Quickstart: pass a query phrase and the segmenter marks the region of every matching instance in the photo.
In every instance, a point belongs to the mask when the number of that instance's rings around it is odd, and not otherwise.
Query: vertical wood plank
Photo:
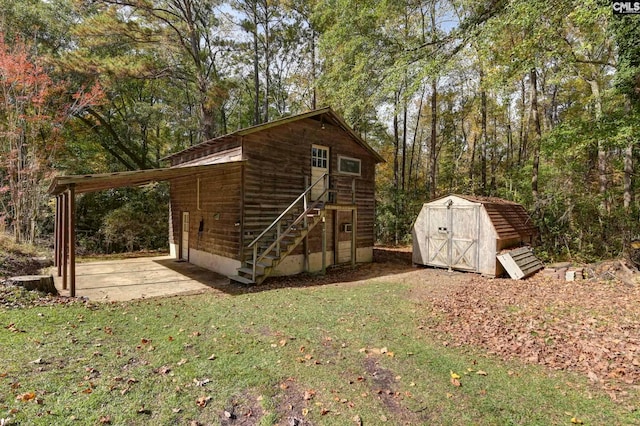
[[[67,289],[68,266],[67,262],[68,256],[68,234],[69,236],[68,227],[68,205],[69,207],[68,199],[69,199],[67,191],[64,191],[62,198],[63,201],[62,206],[62,212],[61,216],[62,226],[61,230],[62,234],[62,256],[61,260],[62,266],[62,285],[63,291]]]
[[[70,288],[70,296],[75,298],[76,292],[76,285],[75,262],[75,245],[76,241],[75,224],[75,184],[71,184],[69,187],[69,236],[69,266]]]
[[[352,231],[351,254],[351,263],[354,268],[356,264],[357,246],[357,236],[358,232],[357,219],[357,208],[352,208]]]

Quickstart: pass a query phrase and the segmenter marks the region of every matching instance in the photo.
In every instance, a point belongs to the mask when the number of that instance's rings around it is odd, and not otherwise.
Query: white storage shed
[[[449,195],[424,204],[413,226],[413,263],[423,265],[475,272],[490,276],[501,276],[505,270],[495,256],[502,250],[526,244],[532,244],[537,231],[530,217],[521,204],[498,198],[460,195]]]

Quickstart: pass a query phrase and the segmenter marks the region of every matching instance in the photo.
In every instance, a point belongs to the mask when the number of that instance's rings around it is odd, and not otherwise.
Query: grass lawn
[[[298,288],[283,288],[235,296],[207,294],[113,304],[88,303],[54,304],[23,308],[0,307],[0,419],[10,419],[8,424],[194,424],[324,425],[479,424],[572,424],[572,420],[591,425],[618,424],[640,424],[640,415],[592,387],[582,375],[505,362],[483,355],[481,351],[441,345],[422,325],[434,321],[430,303],[415,296],[414,285],[377,281]],[[461,377],[453,380],[452,372]]]

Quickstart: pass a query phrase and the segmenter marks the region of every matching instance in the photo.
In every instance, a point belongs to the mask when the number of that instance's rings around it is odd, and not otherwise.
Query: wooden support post
[[[303,197],[303,213],[304,215],[303,220],[303,224],[304,232],[306,233],[303,239],[304,261],[304,271],[309,273],[310,267],[309,254],[308,221],[307,209],[308,207],[308,197],[309,193],[305,193]],[[308,176],[304,176],[304,185],[305,191],[308,189],[310,184],[309,181],[310,180]]]
[[[58,240],[57,251],[57,276],[60,277],[62,276],[63,252],[63,235],[64,231],[63,218],[64,200],[62,195],[60,193],[57,197],[57,204],[58,206],[57,211],[56,224],[58,228],[57,236]]]
[[[356,264],[357,248],[357,233],[358,229],[357,224],[357,208],[353,208],[352,213],[352,231],[351,254],[351,263],[354,268]]]
[[[326,272],[326,250],[327,246],[326,227],[326,217],[324,212],[323,210],[321,222],[322,220],[322,274],[324,275]]]
[[[69,192],[65,191],[62,196],[62,202],[61,221],[62,225],[61,230],[62,251],[61,253],[62,275],[62,286],[63,290],[67,290],[67,278],[68,266],[67,262],[68,256],[68,237],[69,233],[68,228],[68,193]]]
[[[58,236],[58,232],[61,230],[58,226],[58,217],[60,214],[60,198],[56,197],[56,212],[55,219],[53,222],[53,266],[57,267],[61,263],[58,260],[58,249],[59,245]],[[57,274],[60,276],[60,273]]]
[[[68,211],[69,215],[69,260],[70,292],[70,296],[75,298],[76,292],[76,285],[75,262],[75,245],[76,241],[75,224],[75,184],[71,184],[69,187],[69,207]]]
[[[340,257],[339,242],[339,231],[340,233],[339,224],[339,210],[333,210],[331,211],[333,218],[333,223],[334,227],[333,236],[333,246],[334,251],[333,264],[338,265]]]

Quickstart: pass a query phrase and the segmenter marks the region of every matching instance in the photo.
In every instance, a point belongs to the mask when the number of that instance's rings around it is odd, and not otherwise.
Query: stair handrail
[[[323,181],[330,174],[325,173],[311,185],[292,202],[272,223],[247,246],[247,248],[251,248],[281,220],[290,210],[312,190],[319,182]],[[328,191],[326,189],[322,196]]]
[[[255,280],[255,269],[258,263],[269,253],[275,248],[278,247],[282,239],[284,239],[296,224],[301,222],[306,215],[311,211],[315,209],[321,202],[316,200],[312,205],[305,210],[287,229],[287,230],[281,233],[280,234],[275,241],[270,244],[258,257],[257,252],[257,247],[258,246],[254,247],[253,260],[253,266],[254,272],[252,273],[254,282]]]

